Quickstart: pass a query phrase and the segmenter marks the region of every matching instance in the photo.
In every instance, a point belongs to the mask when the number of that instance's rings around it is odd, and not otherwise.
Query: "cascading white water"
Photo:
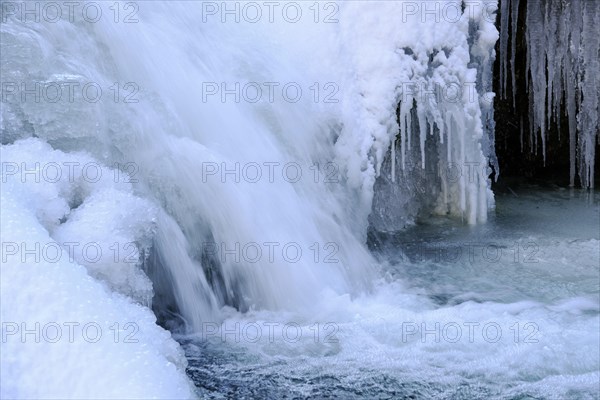
[[[469,163],[487,165],[480,143],[483,133],[478,90],[482,82],[472,62],[489,69],[491,45],[496,41],[492,9],[462,11],[459,1],[446,4],[453,18],[423,23],[403,2],[335,4],[336,23],[327,23],[306,5],[301,9],[307,17],[294,24],[280,17],[263,23],[223,23],[224,15],[213,13],[213,3],[191,6],[184,2],[144,3],[136,15],[137,23],[119,24],[107,18],[91,25],[85,21],[27,24],[13,15],[3,26],[3,78],[35,82],[96,82],[106,89],[117,81],[129,93],[134,87],[137,103],[109,102],[69,104],[67,115],[63,103],[23,103],[14,95],[2,114],[5,143],[32,134],[63,150],[85,150],[106,163],[133,163],[138,181],[134,191],[160,205],[153,248],[172,283],[179,309],[192,328],[198,330],[202,321],[212,320],[220,306],[309,309],[322,292],[351,293],[368,288],[372,260],[363,246],[375,177],[379,174],[384,155],[398,130],[395,114],[397,103],[401,103],[400,125],[402,155],[410,145],[410,111],[414,100],[420,125],[421,166],[426,165],[424,146],[428,136],[439,136],[440,167]],[[463,174],[455,181],[443,180],[437,211],[463,215],[470,222],[485,221],[490,195],[487,178],[477,173],[474,180]],[[276,82],[273,100],[265,94],[256,103],[231,92],[237,86],[255,88],[269,82]],[[462,90],[451,103],[419,94],[416,90],[454,84]],[[213,241],[217,246],[216,280],[211,282],[201,258]],[[392,18],[376,35],[367,34],[382,13],[403,19],[404,29],[398,30]],[[262,252],[261,262],[275,249],[274,261],[254,263],[238,256],[246,249]],[[288,100],[281,90],[288,82],[304,91],[297,102]],[[281,252],[290,244],[304,253],[297,262]],[[438,33],[415,47],[415,38],[427,33],[434,22]],[[469,42],[471,26],[481,33],[476,41]],[[327,252],[335,252],[332,263],[324,259]]]
[[[6,24],[5,42],[15,45],[7,56],[18,60],[18,54],[33,47],[11,32],[19,29],[32,34],[37,31],[46,37],[36,55],[42,60],[64,51],[70,62],[39,70],[31,64],[5,70],[7,78],[26,70],[26,79],[47,81],[58,73],[93,82],[131,81],[141,88],[137,105],[103,104],[78,110],[71,106],[67,129],[46,129],[55,122],[59,105],[26,104],[18,109],[33,126],[36,136],[48,139],[56,148],[80,148],[108,161],[134,162],[141,182],[137,189],[161,204],[171,216],[159,217],[155,248],[170,274],[182,313],[196,330],[202,320],[213,320],[209,311],[215,312],[233,292],[248,307],[286,308],[308,307],[314,304],[310,296],[331,289],[343,293],[366,287],[371,261],[363,245],[364,232],[359,231],[368,212],[353,190],[336,176],[336,183],[324,183],[324,165],[334,160],[335,119],[313,102],[309,88],[317,81],[322,91],[326,75],[313,76],[289,41],[279,46],[273,36],[280,30],[319,34],[305,27],[273,26],[267,33],[264,26],[238,25],[215,23],[202,23],[203,6],[167,2],[159,4],[143,4],[137,24],[121,26],[108,19],[92,25],[62,24]],[[256,104],[234,100],[222,102],[220,96],[203,100],[206,82],[232,86],[240,82],[292,82],[306,91],[298,103],[283,100],[280,93],[271,105],[267,98]],[[257,243],[263,253],[259,263],[252,263],[217,252],[223,287],[209,287],[197,255],[209,241],[226,250]],[[98,53],[87,55],[59,47],[75,33]],[[248,165],[260,167],[261,178],[254,182],[242,175]],[[303,252],[299,261],[285,262],[283,251],[288,244],[293,245],[288,258],[295,258],[294,249]],[[94,127],[81,125],[95,118],[107,125]],[[334,250],[334,264],[323,259],[329,249]],[[265,262],[271,248],[276,252],[273,261]],[[209,168],[218,168],[217,174],[208,175]],[[73,136],[84,142],[73,144]],[[237,174],[224,174],[237,168]]]

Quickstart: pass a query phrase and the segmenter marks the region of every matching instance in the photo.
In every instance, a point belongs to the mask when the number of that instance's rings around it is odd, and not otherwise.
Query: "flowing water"
[[[497,206],[487,225],[470,227],[451,219],[431,218],[405,231],[395,234],[370,234],[370,244],[384,277],[370,294],[356,299],[333,296],[320,304],[318,313],[307,315],[253,311],[243,314],[232,311],[228,318],[218,323],[206,323],[200,335],[179,337],[189,360],[188,372],[201,398],[259,398],[530,399],[598,399],[600,355],[599,342],[599,294],[600,236],[599,194],[555,187],[523,186],[497,195]]]

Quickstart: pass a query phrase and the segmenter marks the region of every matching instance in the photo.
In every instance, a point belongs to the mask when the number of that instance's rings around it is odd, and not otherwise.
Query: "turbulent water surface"
[[[524,186],[497,195],[497,206],[489,224],[469,228],[455,220],[431,218],[399,234],[370,234],[370,244],[385,277],[370,295],[355,299],[334,297],[323,303],[319,314],[307,316],[282,313],[250,312],[243,315],[233,312],[224,322],[206,323],[200,335],[179,338],[189,359],[188,374],[197,386],[197,392],[202,398],[253,397],[276,398],[404,398],[593,399],[598,397],[599,361],[598,333],[599,329],[599,194],[553,187]]]

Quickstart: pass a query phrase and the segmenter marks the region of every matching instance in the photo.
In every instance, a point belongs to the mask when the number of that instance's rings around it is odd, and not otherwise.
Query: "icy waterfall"
[[[68,379],[69,369],[53,368],[53,376],[30,368],[35,359],[80,370],[84,354],[115,364],[110,373],[129,377],[138,397],[165,395],[177,384],[182,398],[187,389],[174,377],[186,365],[173,342],[155,324],[148,305],[160,315],[180,316],[189,332],[201,329],[203,322],[220,320],[224,308],[286,310],[309,313],[326,300],[370,291],[374,262],[365,245],[368,224],[396,230],[423,212],[450,214],[472,224],[484,221],[493,202],[487,160],[494,162],[491,69],[498,32],[494,26],[496,2],[469,4],[458,1],[426,2],[428,9],[415,8],[415,2],[332,2],[317,15],[309,3],[302,3],[301,19],[292,23],[285,17],[259,23],[223,23],[231,14],[216,14],[213,2],[140,2],[133,24],[115,23],[115,8],[132,14],[126,3],[89,3],[105,7],[97,21],[79,18],[79,8],[72,18],[28,20],[15,8],[3,9],[1,69],[2,77],[2,242],[15,244],[3,253],[2,288],[3,320],[36,321],[82,320],[91,315],[98,321],[140,322],[141,343],[128,347],[107,337],[94,349],[82,346],[77,354],[17,343],[13,349],[21,356],[7,361],[13,374],[3,392],[29,397],[60,392],[60,382]],[[81,391],[93,389],[96,396],[115,394],[92,374],[82,378]],[[60,262],[36,258],[23,249],[54,249]],[[80,251],[94,247],[96,257]]]
[[[144,3],[137,24],[123,26],[106,19],[86,26],[85,21],[31,24],[12,14],[2,26],[4,95],[6,100],[2,116],[3,141],[8,150],[17,145],[27,153],[33,137],[60,152],[84,151],[106,166],[134,164],[136,183],[123,189],[150,201],[157,211],[149,214],[146,226],[132,236],[139,249],[138,259],[155,278],[154,291],[173,294],[177,309],[194,330],[222,306],[281,308],[311,307],[305,293],[350,293],[368,288],[370,258],[363,245],[369,212],[391,221],[413,219],[419,210],[406,206],[406,202],[431,204],[431,211],[459,216],[469,223],[486,220],[488,206],[493,204],[487,173],[488,157],[493,157],[491,66],[496,38],[494,2],[478,8],[462,7],[460,2],[442,2],[445,18],[427,18],[403,2],[339,3],[339,23],[315,25],[313,19],[290,25],[285,21],[263,24],[223,24],[220,18],[207,18],[205,7],[174,3]],[[28,85],[84,85],[91,80],[107,88],[134,79],[143,96],[134,104],[109,101],[90,103],[78,98],[65,110],[64,103],[26,101],[11,82],[26,81]],[[326,88],[324,77],[340,91],[333,102],[315,102],[312,93],[296,103],[263,99],[255,104],[207,96],[207,83],[294,82],[307,91],[316,83]],[[110,228],[87,232],[85,225],[101,222],[94,208],[98,183],[90,189],[70,189],[64,201],[70,206],[54,211],[45,225],[62,242],[79,236],[109,245]],[[259,267],[226,253],[246,249],[267,253],[273,244],[295,244],[308,255],[312,246],[332,248],[339,262],[289,262],[284,256]],[[120,291],[135,298],[148,294],[147,284],[124,283],[134,278],[113,278],[123,272],[89,263],[81,257],[76,260]],[[372,207],[376,177],[391,176],[393,184],[378,195],[389,196],[393,211]],[[426,166],[432,174],[422,182],[428,187],[423,199],[410,190],[395,194],[394,187],[417,179]],[[291,162],[305,175],[293,183],[287,176],[267,179],[267,166],[280,169]],[[255,182],[243,178],[241,169],[250,164],[263,168],[264,178]],[[326,166],[336,169],[335,184],[325,183]],[[382,14],[399,16],[388,23],[378,23]],[[10,151],[16,163],[26,155]],[[386,155],[392,160],[382,168]],[[218,252],[206,243],[218,244]],[[123,212],[116,206],[110,213]],[[83,47],[95,50],[81,53]]]

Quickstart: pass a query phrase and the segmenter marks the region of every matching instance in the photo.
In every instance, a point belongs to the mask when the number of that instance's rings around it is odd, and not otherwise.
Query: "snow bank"
[[[2,398],[193,398],[185,373],[186,361],[178,345],[168,332],[157,326],[155,317],[147,306],[152,293],[152,284],[140,269],[141,253],[152,230],[153,204],[134,196],[128,183],[114,183],[115,172],[85,154],[67,154],[54,150],[40,139],[27,139],[2,147],[3,165],[1,199],[2,265],[1,269],[2,337],[1,348]],[[132,246],[117,254],[110,248],[115,244]]]

